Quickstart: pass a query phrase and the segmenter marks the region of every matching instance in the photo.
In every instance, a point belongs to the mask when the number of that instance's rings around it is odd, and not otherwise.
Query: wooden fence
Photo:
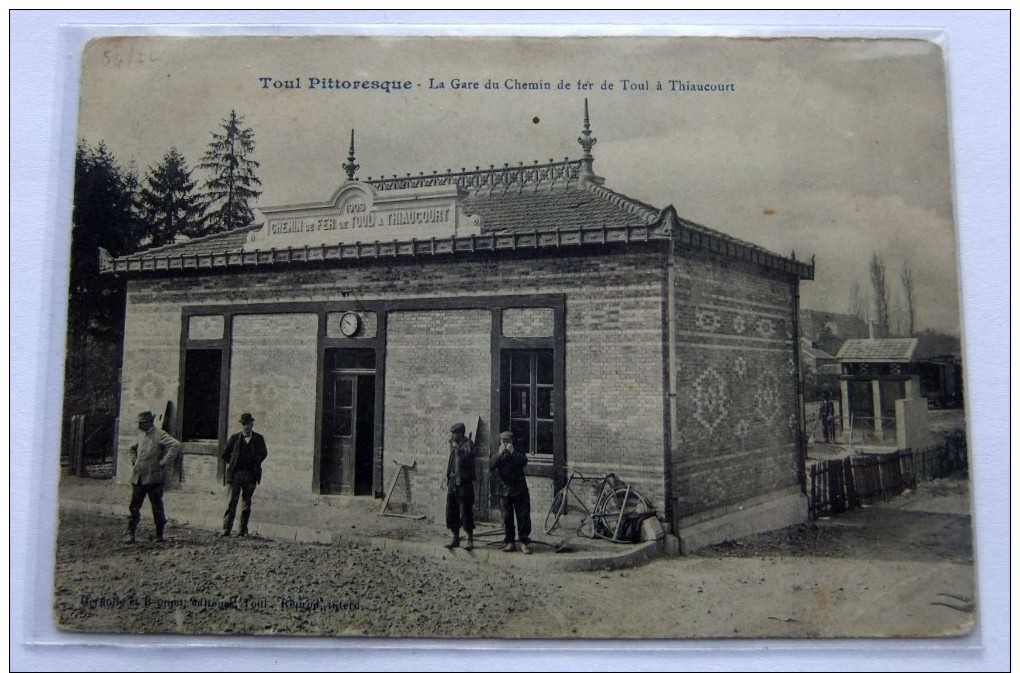
[[[89,414],[76,414],[65,420],[61,460],[62,464],[67,465],[71,475],[81,476],[111,477],[115,469],[114,452],[116,417],[111,412],[98,412]]]
[[[928,446],[885,453],[872,453],[815,463],[809,467],[809,515],[811,519],[838,514],[854,508],[887,500],[900,494],[905,490],[916,488],[918,483],[947,476],[954,471],[967,468],[966,443],[961,432],[949,434],[942,442]]]

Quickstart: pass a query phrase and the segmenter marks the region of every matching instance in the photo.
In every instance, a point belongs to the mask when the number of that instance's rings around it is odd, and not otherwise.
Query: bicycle
[[[578,510],[584,513],[577,530],[579,535],[591,538],[599,537],[616,542],[622,541],[619,536],[626,519],[633,515],[641,515],[651,512],[652,508],[641,494],[611,473],[598,477],[585,476],[576,470],[570,468],[565,486],[556,493],[545,519],[544,527],[547,534],[557,528],[562,517],[571,509],[570,497],[576,502]],[[589,498],[587,502],[578,495],[572,486],[574,483],[598,484],[593,490],[594,498]]]

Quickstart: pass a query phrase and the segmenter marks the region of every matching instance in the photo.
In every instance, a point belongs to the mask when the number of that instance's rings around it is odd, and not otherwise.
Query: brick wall
[[[554,333],[554,314],[552,309],[524,309],[510,308],[502,311],[502,330],[503,336],[512,337],[551,337]]]
[[[628,277],[605,277],[567,296],[566,349],[568,464],[586,475],[613,472],[636,488],[663,512],[664,480],[663,466],[664,448],[662,273],[660,269],[650,267],[640,271],[634,268]]]
[[[740,262],[712,259],[684,250],[675,262],[678,434],[673,455],[674,491],[678,519],[760,496],[799,484],[799,451],[797,441],[796,341],[793,333],[794,289],[789,281]]]
[[[360,310],[356,303],[380,299],[443,298],[485,295],[563,293],[566,297],[566,463],[588,474],[615,472],[650,498],[657,509],[664,511],[663,435],[664,421],[662,320],[665,276],[663,255],[650,247],[527,259],[460,257],[316,270],[297,265],[284,271],[132,280],[129,285],[128,332],[146,334],[125,348],[163,349],[159,381],[147,384],[154,393],[176,400],[181,307],[204,304],[264,304],[307,301],[347,302],[342,293],[357,292],[349,310]],[[488,424],[491,379],[488,311],[402,311],[389,315],[384,440],[383,483],[389,486],[395,457],[410,463],[424,451],[445,453],[448,426],[457,419],[466,423],[479,415]],[[247,383],[231,374],[230,406],[231,432],[242,404],[256,405],[257,429],[266,432],[270,451],[283,458],[282,447],[291,445],[306,476],[285,478],[303,492],[313,488],[308,456],[312,455],[315,401],[315,317],[300,316],[299,335],[282,323],[271,323],[285,333],[249,346],[265,360],[263,366],[297,400],[294,439],[269,437],[272,427],[291,427],[259,398],[269,392],[255,392],[258,369],[250,368]],[[451,360],[455,349],[445,347],[435,332],[448,318],[462,330],[458,365]],[[532,480],[536,526],[552,494],[551,480]],[[468,380],[455,410],[439,402],[447,393],[451,369]],[[546,330],[537,314],[509,312],[513,329]],[[125,358],[125,382],[154,378],[142,370],[140,357]],[[492,442],[486,436],[478,450],[480,471],[486,465]],[[435,476],[432,463],[416,477],[422,485]],[[266,483],[283,478],[274,462],[269,464]],[[419,372],[430,367],[444,374],[420,380]],[[235,350],[233,366],[245,363]],[[278,368],[294,367],[293,377]],[[296,352],[297,361],[283,365]]]
[[[181,314],[178,307],[128,302],[126,310],[123,363],[117,461],[117,482],[129,483],[131,475],[130,446],[136,442],[138,433],[136,418],[139,411],[150,410],[159,415],[165,409],[168,401],[177,402],[180,350]]]
[[[222,339],[224,335],[224,327],[225,321],[223,315],[197,315],[189,317],[188,324],[188,338],[195,340],[212,339],[210,340]]]
[[[313,314],[262,314],[234,316],[230,374],[228,435],[242,429],[238,420],[242,412],[250,412],[256,417],[256,430],[265,436],[269,455],[263,466],[263,480],[260,488],[270,492],[306,492],[313,487],[313,461],[315,453],[316,407],[314,395],[317,372],[317,316]]]
[[[484,310],[393,311],[388,315],[386,354],[386,395],[384,441],[387,467],[392,466],[391,459],[407,464],[416,463],[417,467],[411,474],[411,507],[420,512],[429,514],[441,521],[445,503],[445,492],[440,491],[449,454],[449,426],[462,421],[473,434],[479,416],[487,426],[490,409],[491,371],[491,313]],[[480,445],[475,454],[485,454],[488,431],[476,439]]]
[[[195,454],[189,454],[185,457],[183,469],[183,488],[193,490],[199,488],[203,490],[213,490],[218,486],[222,485],[222,478],[217,476],[218,457]]]

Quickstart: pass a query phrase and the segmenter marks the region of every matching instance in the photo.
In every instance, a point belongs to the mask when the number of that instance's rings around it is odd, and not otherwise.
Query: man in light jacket
[[[129,509],[130,514],[126,541],[133,544],[136,540],[136,532],[140,517],[141,507],[147,495],[150,501],[156,530],[156,542],[163,542],[166,519],[163,501],[163,492],[167,472],[171,470],[181,452],[181,444],[176,438],[154,425],[154,414],[150,411],[142,411],[137,418],[139,431],[138,440],[131,446],[132,474],[132,493]]]

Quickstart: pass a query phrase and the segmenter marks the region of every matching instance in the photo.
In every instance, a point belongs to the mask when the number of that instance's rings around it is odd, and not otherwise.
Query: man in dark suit
[[[239,417],[244,431],[233,434],[228,440],[221,458],[226,462],[225,481],[230,487],[230,499],[223,520],[223,537],[230,537],[232,529],[239,497],[243,498],[239,535],[243,537],[248,535],[248,524],[250,519],[253,493],[262,476],[262,463],[268,455],[267,447],[263,436],[253,431],[255,419],[252,414],[245,412]]]
[[[466,549],[473,550],[473,540],[474,520],[473,516],[475,465],[471,441],[465,437],[465,424],[458,423],[451,426],[450,451],[446,473],[447,500],[446,507],[446,523],[452,534],[452,540],[444,546],[450,549],[460,546],[460,530],[462,526],[467,535]]]
[[[497,493],[500,497],[503,516],[504,534],[504,552],[516,551],[515,534],[519,535],[521,553],[531,554],[529,547],[531,529],[530,506],[530,496],[525,474],[525,468],[528,462],[527,456],[522,452],[515,450],[513,444],[513,434],[508,431],[500,432],[500,450],[490,466],[490,470],[498,474]]]

